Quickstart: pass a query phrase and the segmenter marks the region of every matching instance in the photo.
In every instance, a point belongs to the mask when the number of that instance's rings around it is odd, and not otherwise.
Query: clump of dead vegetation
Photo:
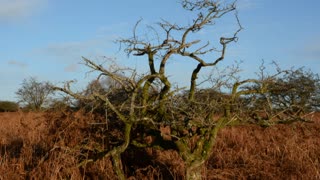
[[[98,116],[90,116],[82,111],[76,112],[67,112],[27,113],[4,113],[0,114],[1,123],[8,121],[10,127],[1,128],[0,161],[0,179],[116,179],[117,177],[113,171],[111,158],[102,158],[92,163],[88,163],[84,166],[79,165],[85,159],[100,155],[93,150],[105,147],[103,133],[108,129],[97,128],[96,123],[102,123],[104,119]],[[203,176],[209,179],[281,179],[286,178],[309,179],[316,179],[320,177],[320,143],[320,135],[320,113],[314,115],[312,123],[295,123],[288,125],[280,124],[269,127],[263,127],[255,125],[243,125],[228,127],[220,131],[212,155],[203,171]],[[184,166],[178,154],[174,151],[169,150],[163,151],[152,148],[137,148],[131,147],[126,150],[121,158],[127,179],[184,179]],[[115,128],[121,128],[121,124],[112,124],[110,130],[115,143],[122,134]]]

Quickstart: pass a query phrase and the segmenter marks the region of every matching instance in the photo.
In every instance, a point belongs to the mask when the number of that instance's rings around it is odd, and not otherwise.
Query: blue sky
[[[119,45],[113,42],[121,37],[131,37],[132,28],[138,19],[143,18],[143,23],[153,25],[162,18],[174,22],[186,24],[191,21],[191,17],[181,8],[177,0],[119,0],[115,1],[97,0],[0,0],[0,82],[1,86],[0,95],[0,100],[16,100],[14,92],[19,88],[24,78],[35,76],[41,81],[48,80],[56,84],[67,80],[78,79],[78,89],[85,86],[92,76],[86,77],[87,69],[80,64],[82,55],[97,61],[102,61],[101,56],[117,58],[120,64],[131,65],[138,68],[144,66],[146,62],[135,57],[127,57],[123,51],[119,51]],[[316,73],[320,73],[320,0],[280,0],[276,1],[266,0],[238,0],[239,17],[244,30],[239,33],[239,41],[228,48],[226,58],[220,66],[228,65],[236,61],[244,61],[241,66],[244,74],[249,75],[256,71],[262,59],[268,62],[275,60],[284,68],[304,66]],[[233,32],[235,25],[234,19],[227,17],[217,22],[217,29],[211,29],[202,32],[205,37],[218,39],[222,35]],[[185,76],[186,67],[188,64],[184,62],[174,62],[170,64],[173,70],[171,76],[176,81],[189,82],[189,76]]]

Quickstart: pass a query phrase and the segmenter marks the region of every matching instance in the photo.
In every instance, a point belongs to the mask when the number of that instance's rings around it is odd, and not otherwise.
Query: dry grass
[[[27,113],[17,112],[15,113],[0,113],[0,179],[103,179],[115,179],[110,160],[107,158],[99,160],[84,167],[77,167],[81,160],[89,157],[92,153],[89,147],[105,146],[102,135],[104,131],[92,127],[89,122],[99,121],[98,117],[84,115],[80,112],[76,113]],[[220,132],[211,158],[207,163],[207,167],[203,172],[206,179],[320,179],[320,113],[313,117],[315,123],[296,123],[288,125],[277,125],[266,128],[253,125],[247,125],[225,128]],[[183,179],[184,166],[176,151],[163,151],[151,149],[141,149],[129,148],[122,156],[126,174],[129,179]],[[79,148],[79,145],[86,145],[87,149]],[[116,137],[122,135],[114,131]]]
[[[112,169],[112,165],[109,159],[102,159],[93,164],[78,168],[78,164],[88,155],[88,152],[81,152],[78,146],[87,138],[88,133],[86,128],[88,124],[88,116],[85,116],[80,113],[20,113],[0,113],[0,120],[2,125],[0,128],[0,137],[1,141],[0,146],[0,179],[80,179],[84,178],[89,179],[115,179]]]
[[[298,123],[287,125],[277,125],[267,128],[258,127],[253,125],[249,125],[236,127],[231,127],[224,129],[220,132],[219,138],[214,149],[213,156],[207,165],[208,169],[208,178],[211,179],[320,179],[320,118],[319,114],[313,123]]]

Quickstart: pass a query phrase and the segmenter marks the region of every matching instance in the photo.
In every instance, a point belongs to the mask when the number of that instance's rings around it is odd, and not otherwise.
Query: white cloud
[[[3,21],[12,21],[19,20],[32,15],[43,8],[47,1],[48,0],[0,0],[0,22]]]

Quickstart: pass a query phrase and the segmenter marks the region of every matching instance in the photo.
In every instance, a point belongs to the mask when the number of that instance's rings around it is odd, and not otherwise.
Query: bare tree
[[[193,36],[206,27],[214,25],[216,20],[233,11],[236,12],[236,7],[234,2],[230,4],[222,4],[218,1],[205,1],[201,0],[195,1],[181,0],[182,7],[188,11],[195,12],[197,14],[190,25],[182,26],[165,21],[159,22],[158,27],[153,27],[154,30],[164,32],[164,37],[157,37],[158,41],[153,43],[146,41],[142,38],[136,35],[136,29],[140,22],[136,24],[132,38],[119,40],[126,45],[126,53],[138,56],[147,56],[150,72],[149,77],[142,87],[142,113],[143,119],[147,119],[155,121],[163,126],[167,125],[178,134],[172,140],[186,165],[186,175],[187,179],[199,179],[201,176],[201,169],[205,161],[210,157],[210,153],[218,130],[224,125],[225,121],[212,122],[213,113],[210,113],[210,103],[206,106],[202,104],[201,108],[197,108],[198,112],[193,111],[190,107],[199,106],[199,103],[195,102],[196,87],[198,75],[203,68],[215,66],[224,59],[228,44],[237,40],[237,35],[242,28],[235,12],[235,20],[239,27],[235,31],[231,37],[221,37],[219,41],[222,49],[218,50],[212,46],[212,42],[208,41],[203,43],[201,40],[194,40]],[[186,106],[182,107],[176,107],[171,103],[175,99],[171,90],[171,85],[166,74],[167,64],[173,54],[187,58],[198,63],[194,69],[190,78],[190,87],[187,93],[188,95]],[[159,93],[158,102],[156,107],[157,111],[157,117],[151,116],[147,113],[150,106],[149,95],[150,87],[156,80],[160,81],[162,87]],[[219,58],[206,60],[205,57],[214,53],[219,53]],[[191,136],[185,135],[181,129],[193,132]],[[191,139],[198,139],[197,145],[191,145]],[[155,62],[156,57],[160,62],[156,69]],[[187,126],[182,128],[183,125]]]
[[[16,93],[17,97],[19,100],[19,102],[23,103],[29,108],[33,110],[40,110],[44,104],[45,104],[48,99],[49,95],[53,93],[52,85],[48,82],[39,82],[35,77],[31,77],[28,79],[24,79],[22,85],[22,87],[18,89]]]
[[[302,67],[298,69],[292,69],[282,77],[277,78],[274,82],[270,88],[270,93],[271,99],[274,103],[275,108],[283,110],[284,109],[290,109],[292,114],[293,112],[297,113],[302,113],[308,111],[314,111],[318,109],[320,105],[319,104],[320,100],[319,96],[320,84],[320,80],[318,75],[313,73],[309,71],[304,70]]]
[[[277,63],[272,62],[275,68],[274,73],[270,74],[267,71],[263,61],[259,68],[258,77],[254,79],[250,79],[242,80],[238,79],[233,83],[230,100],[228,104],[228,110],[229,114],[237,114],[238,119],[244,122],[252,122],[257,123],[263,126],[268,126],[280,123],[290,123],[298,121],[308,121],[307,115],[318,109],[319,99],[318,93],[320,89],[319,82],[319,76],[309,71],[306,71],[302,68],[294,69],[294,68],[282,70]]]
[[[213,68],[224,59],[228,43],[237,41],[237,34],[243,29],[235,12],[235,19],[238,27],[231,37],[222,37],[218,40],[221,46],[220,50],[213,47],[210,41],[202,44],[202,40],[196,40],[194,35],[206,27],[214,25],[216,20],[228,13],[236,11],[235,3],[227,4],[222,4],[217,1],[203,0],[192,1],[181,0],[182,7],[197,14],[191,24],[184,26],[177,25],[163,20],[154,27],[149,27],[155,32],[157,41],[147,41],[143,36],[138,36],[137,28],[141,25],[139,20],[134,28],[132,37],[118,40],[124,46],[128,55],[145,56],[149,66],[149,72],[145,74],[139,74],[133,69],[113,66],[106,68],[86,58],[83,58],[85,65],[93,71],[99,72],[96,83],[103,77],[107,77],[112,82],[107,90],[91,88],[89,94],[71,92],[69,82],[62,88],[56,87],[56,89],[67,93],[78,99],[104,102],[106,112],[112,112],[112,116],[107,114],[106,118],[115,121],[121,121],[124,125],[122,130],[123,140],[108,148],[99,152],[97,157],[112,157],[114,169],[121,180],[125,178],[122,168],[121,155],[129,146],[158,148],[175,150],[184,162],[186,168],[185,175],[186,179],[202,179],[201,173],[206,161],[210,158],[217,135],[220,129],[234,122],[251,116],[250,111],[259,119],[263,119],[266,115],[266,120],[278,119],[283,111],[274,108],[275,103],[271,96],[275,82],[289,71],[278,69],[273,75],[265,75],[264,66],[260,67],[260,78],[242,80],[235,75],[240,71],[236,65],[226,79],[219,77],[212,79],[216,87],[224,86],[230,89],[230,95],[219,91],[201,89],[197,88],[197,78],[202,69],[208,67]],[[173,88],[166,72],[168,63],[173,55],[184,57],[198,63],[190,75],[190,88],[186,90]],[[251,105],[256,108],[257,99],[264,101],[262,112],[250,109]],[[146,143],[145,139],[150,136],[155,136],[154,140]],[[219,53],[218,58],[206,59],[215,53]],[[82,162],[85,164],[94,160],[93,159]],[[286,107],[286,111],[293,106]]]
[[[164,32],[164,36],[157,35],[157,42],[151,42],[144,39],[137,35],[137,31],[140,21],[138,21],[134,29],[132,38],[118,40],[121,44],[125,45],[125,50],[129,55],[140,56],[146,56],[149,66],[149,74],[137,75],[134,70],[119,68],[115,70],[107,69],[86,58],[83,58],[85,65],[94,71],[101,72],[97,79],[106,76],[116,82],[127,94],[127,98],[120,104],[112,103],[108,92],[103,93],[96,91],[89,96],[84,96],[79,93],[75,93],[70,90],[70,83],[66,83],[65,87],[56,89],[67,93],[78,99],[95,100],[97,98],[105,102],[106,110],[111,110],[115,115],[114,119],[117,119],[124,123],[123,134],[123,143],[98,153],[104,157],[111,156],[114,164],[115,171],[118,175],[120,179],[124,179],[124,174],[122,169],[120,156],[130,144],[138,147],[155,146],[161,144],[166,148],[174,149],[178,152],[185,163],[186,169],[186,179],[201,179],[201,171],[211,154],[211,150],[213,146],[219,129],[226,125],[231,120],[223,116],[217,120],[213,120],[214,114],[214,104],[209,101],[205,102],[195,102],[196,86],[198,75],[203,68],[215,66],[224,59],[228,43],[237,41],[237,35],[242,28],[235,12],[235,21],[239,26],[235,31],[231,37],[221,37],[219,41],[221,48],[220,50],[213,47],[210,41],[203,43],[199,40],[192,40],[197,33],[204,28],[214,25],[216,20],[221,18],[226,14],[236,10],[235,2],[228,4],[223,4],[218,1],[206,0],[199,0],[195,1],[183,0],[181,2],[183,8],[188,11],[195,12],[196,16],[192,23],[188,25],[182,26],[165,21],[159,22],[156,27],[150,27],[157,32]],[[167,64],[170,59],[174,55],[188,58],[198,63],[194,69],[190,78],[190,87],[187,93],[187,99],[179,95],[180,89],[172,89],[171,84],[166,74]],[[150,143],[146,143],[142,140],[147,136],[150,129],[157,132],[159,138]],[[132,136],[137,125],[146,130],[138,136]],[[214,53],[220,53],[219,57],[215,59],[205,60],[205,57]],[[121,70],[126,71],[127,76],[123,76],[118,73]],[[156,58],[160,61],[159,65],[156,69]]]
[[[249,116],[250,106],[255,103],[258,97],[264,97],[264,112],[271,117],[275,117],[279,113],[275,110],[270,97],[272,86],[279,76],[288,72],[279,69],[275,74],[266,76],[262,65],[261,70],[261,77],[256,79],[248,79],[242,80],[236,76],[238,71],[237,66],[230,72],[228,78],[208,78],[207,81],[215,82],[217,87],[225,86],[230,89],[230,94],[222,93],[219,89],[207,90],[197,87],[197,78],[203,68],[214,67],[224,59],[228,43],[237,41],[237,36],[242,28],[237,16],[235,2],[228,4],[223,4],[218,1],[210,0],[182,0],[181,3],[183,8],[196,14],[191,24],[182,26],[163,20],[153,27],[148,26],[155,32],[156,41],[149,41],[142,36],[138,36],[138,29],[141,21],[138,21],[134,28],[132,37],[118,40],[124,47],[128,55],[145,56],[149,67],[148,74],[138,74],[135,69],[125,68],[112,65],[107,68],[88,59],[83,57],[84,65],[89,68],[90,72],[94,71],[100,73],[92,85],[106,76],[110,85],[102,90],[100,86],[89,86],[87,93],[79,92],[74,92],[70,89],[71,81],[66,83],[64,87],[55,87],[55,89],[66,93],[80,100],[94,102],[103,102],[106,114],[106,122],[117,121],[123,124],[121,140],[114,142],[108,147],[102,150],[98,150],[94,158],[85,160],[79,165],[84,165],[103,157],[111,157],[113,164],[114,170],[120,179],[125,179],[120,155],[130,146],[169,149],[176,151],[184,162],[186,179],[201,179],[205,163],[210,157],[219,130],[235,121],[243,120],[244,115]],[[231,12],[235,12],[235,22],[238,26],[230,37],[221,37],[218,41],[221,45],[220,49],[212,47],[213,41],[209,41],[204,43],[200,40],[195,40],[199,31],[215,24],[216,20]],[[197,64],[192,71],[190,79],[190,86],[188,90],[171,87],[172,83],[166,73],[168,61],[172,60],[173,55],[189,59]],[[214,52],[218,54],[218,58],[206,59],[214,56]],[[145,141],[150,135],[154,137],[151,141]],[[266,116],[257,111],[256,116]]]

